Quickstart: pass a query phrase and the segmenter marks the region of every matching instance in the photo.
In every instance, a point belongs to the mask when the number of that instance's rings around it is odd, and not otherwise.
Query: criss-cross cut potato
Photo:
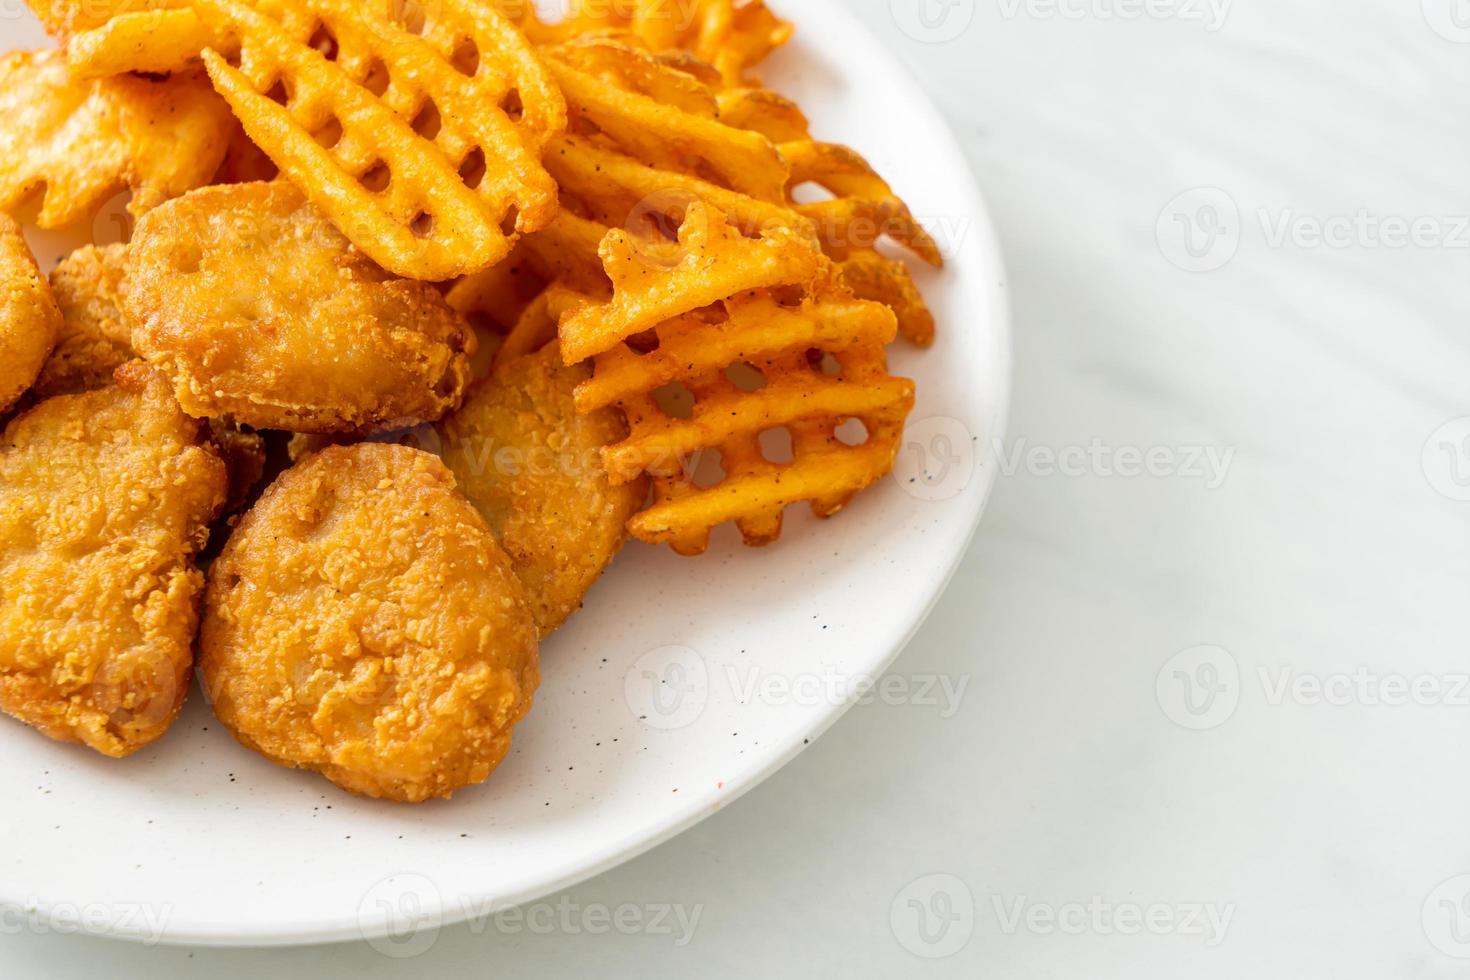
[[[61,316],[47,280],[41,273],[23,237],[20,226],[4,214],[0,214],[0,414],[12,406],[32,385],[51,351],[61,327]]]
[[[624,543],[626,522],[644,501],[645,482],[611,485],[602,465],[601,450],[626,438],[628,429],[616,412],[606,408],[578,416],[574,395],[577,386],[592,377],[589,365],[564,367],[554,344],[536,353],[511,359],[475,388],[464,406],[440,425],[442,451],[460,486],[496,534],[524,585],[543,636],[557,628],[580,607],[583,597]]]
[[[13,52],[0,56],[0,211],[12,211],[38,192],[44,195],[36,223],[44,228],[60,227],[91,215],[111,195],[127,187],[134,191],[130,208],[136,215],[208,181],[220,166],[232,123],[229,109],[198,72],[154,80],[131,76],[91,80],[72,79],[61,50],[36,52]]]
[[[0,709],[58,740],[80,742],[108,756],[124,756],[162,735],[177,714],[187,689],[203,577],[192,560],[208,536],[208,525],[225,501],[226,467],[204,441],[200,424],[180,412],[164,382],[136,360],[118,370],[118,384],[89,393],[52,398],[13,420],[0,439]]]
[[[452,473],[433,455],[403,446],[363,443],[325,448],[283,473],[242,520],[211,569],[201,643],[200,673],[217,715],[243,743],[284,766],[314,769],[349,791],[403,801],[422,801],[485,780],[507,754],[514,725],[528,712],[539,678],[537,631],[521,585],[480,515],[455,488]]]
[[[170,378],[182,407],[196,417],[228,416],[250,427],[306,432],[376,431],[436,420],[458,405],[471,373],[472,331],[431,285],[390,277],[362,254],[289,184],[278,182],[207,187],[158,208],[138,222],[123,306],[133,326],[133,347]]]

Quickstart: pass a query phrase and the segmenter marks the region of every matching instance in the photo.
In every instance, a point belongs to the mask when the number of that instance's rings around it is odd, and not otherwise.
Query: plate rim
[[[811,21],[841,20],[846,33],[857,40],[863,49],[852,53],[855,60],[873,59],[886,63],[903,99],[944,140],[926,150],[945,159],[941,170],[966,175],[965,195],[953,212],[975,219],[967,232],[979,266],[975,271],[988,279],[984,291],[995,315],[991,340],[996,363],[987,368],[995,383],[985,430],[990,437],[976,456],[979,486],[972,494],[965,532],[956,539],[931,592],[895,642],[871,663],[874,677],[886,673],[905,650],[940,601],[969,552],[996,483],[995,448],[1007,433],[1013,389],[1012,313],[1004,258],[986,199],[948,121],[902,59],[888,49],[853,12],[834,0],[803,0],[802,9]],[[641,831],[606,851],[601,858],[524,881],[520,887],[496,896],[494,912],[532,902],[605,873],[668,842],[739,799],[777,773],[839,721],[862,696],[856,691],[810,715],[812,725],[766,756],[760,765],[725,784],[717,807],[697,806],[644,824]],[[272,930],[225,931],[204,921],[170,923],[160,937],[118,927],[91,933],[101,937],[163,946],[245,948],[308,946],[382,939],[393,933],[388,924],[367,926],[356,915],[279,923]],[[473,917],[462,903],[457,907],[441,903],[439,908],[426,908],[412,928],[437,930],[462,924]],[[37,915],[47,915],[46,902],[29,906]]]

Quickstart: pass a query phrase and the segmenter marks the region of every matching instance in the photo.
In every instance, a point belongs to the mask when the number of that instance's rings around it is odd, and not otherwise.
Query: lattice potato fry
[[[838,263],[845,283],[858,298],[880,302],[891,308],[897,317],[899,333],[908,341],[918,346],[929,346],[935,338],[935,319],[907,267],[901,262],[887,258],[872,249],[856,249]]]
[[[486,268],[506,257],[513,234],[542,228],[556,213],[556,185],[537,160],[540,139],[548,138],[564,118],[557,95],[512,26],[490,9],[459,0],[444,0],[434,8],[445,20],[425,26],[421,37],[349,0],[304,0],[278,21],[233,0],[200,0],[199,9],[215,29],[239,36],[239,68],[211,49],[204,56],[212,80],[234,109],[254,142],[371,258],[397,274],[438,281]]]
[[[779,145],[809,138],[809,121],[796,103],[768,89],[756,87],[750,88],[743,87],[723,90],[717,96],[721,119],[729,125],[758,132]]]
[[[596,373],[576,390],[578,410],[591,411],[667,385],[689,374],[713,373],[739,361],[752,362],[787,351],[817,348],[834,354],[859,345],[882,346],[894,340],[896,327],[893,313],[878,303],[856,301],[836,293],[803,300],[797,307],[786,306],[767,293],[745,293],[723,302],[723,318],[713,318],[695,313],[667,321],[657,327],[658,348],[639,353],[622,344],[595,357]]]
[[[804,216],[786,205],[762,201],[693,177],[652,167],[586,138],[568,135],[555,140],[549,147],[544,162],[565,193],[574,197],[591,217],[607,227],[622,227],[642,234],[655,230],[639,224],[659,217],[668,228],[681,224],[689,204],[701,200],[722,212],[729,221],[747,235],[760,235],[782,228],[816,242],[816,227]]]
[[[606,304],[586,308],[569,315],[561,324],[562,353],[568,364],[580,362],[664,321],[720,301],[743,291],[802,283],[816,275],[824,258],[805,238],[782,228],[756,240],[743,237],[719,212],[701,201],[690,205],[678,233],[677,252],[666,257],[635,236],[618,228],[608,233],[599,251],[614,288],[613,300]]]
[[[770,12],[762,0],[573,0],[566,17],[552,24],[540,20],[530,0],[499,0],[499,6],[540,43],[551,43],[595,35],[636,42],[655,52],[686,51],[714,68],[728,83],[738,82],[745,70],[761,61],[791,38],[793,27]]]
[[[942,267],[943,259],[936,243],[913,217],[907,206],[861,156],[847,147],[810,140],[781,143],[781,152],[791,165],[791,187],[795,189],[808,182],[819,184],[836,196],[831,199],[796,207],[816,224],[829,253],[839,257],[852,249],[871,248],[879,238],[885,235],[902,244],[928,264]]]
[[[228,108],[198,75],[184,75],[156,81],[133,77],[80,81],[70,78],[62,51],[14,52],[0,57],[0,210],[13,211],[38,191],[43,195],[37,222],[43,228],[57,228],[89,216],[116,191],[129,187],[134,191],[130,209],[137,214],[207,182],[220,165],[231,124]]]
[[[764,201],[783,201],[790,169],[774,145],[758,133],[729,126],[711,116],[693,113],[665,103],[639,89],[634,78],[584,72],[557,49],[547,49],[547,64],[564,93],[572,118],[590,123],[628,154],[659,169],[689,173],[706,172],[713,182]]]
[[[733,520],[749,545],[769,544],[779,536],[785,507],[808,500],[819,517],[832,516],[856,494],[892,470],[904,421],[913,404],[913,382],[887,375],[882,346],[861,344],[832,355],[841,365],[841,379],[826,378],[804,349],[758,362],[768,384],[758,392],[746,393],[720,371],[684,380],[695,401],[690,420],[670,419],[651,395],[640,395],[622,402],[633,435],[627,442],[606,451],[611,461],[627,450],[633,458],[655,459],[654,504],[630,520],[630,532],[649,543],[667,543],[683,555],[702,554],[714,526]],[[684,463],[692,454],[717,449],[724,476],[713,485],[699,486]],[[791,461],[769,460],[761,442],[762,432],[783,427],[791,438]],[[861,421],[867,438],[853,446],[838,431],[852,417]],[[702,429],[707,440],[690,437]]]

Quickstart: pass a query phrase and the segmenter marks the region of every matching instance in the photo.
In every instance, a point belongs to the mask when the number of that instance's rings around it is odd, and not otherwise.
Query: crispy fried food
[[[614,36],[668,56],[670,52],[683,51],[713,67],[728,84],[738,83],[747,69],[765,59],[774,49],[786,43],[794,32],[791,25],[772,14],[762,0],[572,0],[567,17],[550,24],[538,18],[532,0],[497,0],[502,10],[517,20],[538,42],[553,42],[589,36]]]
[[[722,213],[701,201],[689,206],[683,224],[679,227],[676,247],[668,248],[617,228],[609,233],[600,248],[605,270],[615,289],[611,303],[581,308],[569,314],[560,324],[562,354],[570,365],[609,348],[672,317],[719,302],[744,290],[800,284],[814,277],[825,259],[803,235],[778,227],[760,239],[748,239],[730,225]]]
[[[728,126],[719,120],[716,99],[689,75],[664,64],[643,51],[597,37],[544,50],[547,65],[566,98],[572,130],[580,135],[600,135],[639,161],[662,170],[706,178],[710,182],[767,202],[783,201],[790,170],[775,145],[759,133]]]
[[[184,411],[197,417],[229,416],[246,426],[302,432],[376,431],[436,420],[458,405],[469,378],[473,337],[466,322],[428,284],[392,278],[354,249],[333,225],[289,184],[277,182],[206,187],[145,215],[136,228],[124,301],[135,349],[169,377]]]
[[[554,345],[500,365],[492,378],[476,387],[463,407],[439,425],[444,457],[463,490],[496,535],[523,584],[544,638],[580,607],[584,595],[624,543],[626,521],[643,504],[647,487],[642,481],[612,486],[602,468],[600,450],[627,437],[627,428],[617,413],[607,408],[578,416],[572,391],[592,375],[588,366],[563,367]]]
[[[193,8],[156,5],[152,9],[124,11],[102,23],[81,30],[69,39],[66,49],[68,66],[75,78],[102,78],[129,72],[168,74],[197,68],[200,52],[215,40],[213,32]]]
[[[122,281],[126,271],[127,248],[120,243],[101,247],[86,246],[70,254],[51,273],[50,284],[63,319],[56,346],[33,387],[32,395],[43,398],[98,389],[112,383],[114,370],[134,357],[130,342],[130,328],[120,308]]]
[[[200,424],[180,413],[165,383],[138,361],[118,369],[118,384],[93,392],[50,399],[11,422],[0,441],[0,708],[55,739],[80,742],[108,756],[125,756],[162,735],[177,714],[187,689],[203,577],[192,561],[225,497],[226,467],[204,442]]]
[[[117,17],[132,13],[156,10],[180,5],[181,0],[25,0],[50,35],[64,42],[77,33],[100,27]]]
[[[228,107],[197,73],[157,80],[123,77],[86,81],[71,79],[61,51],[15,52],[0,56],[0,210],[12,211],[38,191],[44,194],[37,224],[44,228],[60,227],[92,214],[109,196],[129,186],[134,192],[130,210],[138,215],[168,199],[207,182],[221,164],[231,120]]]
[[[17,223],[4,214],[0,214],[0,414],[11,407],[33,384],[52,350],[61,329],[62,318],[46,276],[42,275]]]
[[[202,637],[201,676],[218,715],[240,741],[284,766],[314,769],[349,791],[401,801],[422,801],[485,780],[507,754],[513,727],[529,709],[540,678],[536,628],[523,589],[478,512],[454,488],[454,477],[436,457],[406,447],[365,443],[324,449],[282,474],[244,518],[210,572]]]
[[[217,34],[238,41],[240,68],[212,48],[203,53],[210,77],[241,120],[250,138],[365,252],[391,272],[434,282],[481,270],[505,258],[515,234],[542,228],[556,213],[556,186],[538,161],[543,142],[565,126],[565,103],[523,36],[493,8],[470,0],[437,0],[427,24],[407,24],[405,9],[390,17],[387,4],[363,4],[353,0],[305,0],[284,6],[281,20],[237,0],[198,0],[197,9]]]
[[[808,500],[817,516],[830,516],[891,470],[914,395],[913,382],[888,375],[884,347],[897,333],[896,317],[887,306],[854,298],[833,264],[810,244],[747,239],[735,232],[719,213],[701,202],[692,205],[678,237],[685,254],[659,270],[637,255],[626,236],[610,232],[604,253],[617,291],[610,303],[579,308],[561,321],[562,349],[569,357],[595,356],[595,374],[576,389],[577,408],[588,413],[614,404],[626,413],[631,436],[603,451],[604,463],[613,484],[652,475],[655,503],[629,521],[633,536],[691,555],[704,552],[713,526],[734,520],[749,545],[768,544],[779,536],[785,507]],[[723,472],[715,481],[695,481],[701,455],[716,452]],[[680,410],[660,402],[659,393],[677,384],[694,402]],[[770,444],[784,430],[789,449]],[[656,339],[629,344],[650,328]],[[849,435],[845,427],[856,418],[862,432]]]

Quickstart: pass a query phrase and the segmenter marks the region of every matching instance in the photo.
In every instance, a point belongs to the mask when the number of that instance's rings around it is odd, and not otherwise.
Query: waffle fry
[[[880,302],[892,309],[897,317],[899,334],[910,343],[923,347],[933,344],[936,326],[935,319],[907,267],[901,262],[889,259],[872,249],[859,249],[852,252],[838,264],[845,283],[858,298]]]
[[[846,147],[812,140],[802,140],[780,144],[782,155],[791,163],[791,185],[793,189],[807,183],[817,184],[835,196],[830,199],[814,203],[796,205],[796,209],[814,222],[829,252],[840,256],[850,250],[870,248],[884,235],[900,243],[924,261],[936,267],[942,266],[943,259],[936,243],[913,217],[907,206],[860,155]]]
[[[573,0],[566,18],[551,24],[536,18],[534,5],[526,0],[501,0],[499,5],[539,42],[552,43],[596,35],[634,42],[654,52],[684,51],[710,66],[731,85],[742,79],[747,69],[762,61],[792,37],[793,27],[773,14],[761,0]]]
[[[556,187],[538,161],[541,144],[563,126],[565,105],[518,31],[493,10],[468,0],[445,0],[435,5],[436,19],[414,31],[385,14],[383,4],[365,5],[346,0],[300,0],[269,11],[232,0],[199,0],[195,7],[215,36],[233,40],[203,54],[211,79],[239,117],[248,135],[359,248],[391,272],[424,280],[444,280],[485,268],[506,257],[514,235],[542,228],[556,213]]]
[[[728,223],[722,214],[701,201],[689,206],[675,245],[666,252],[619,228],[608,233],[599,250],[615,292],[610,303],[573,312],[560,325],[562,353],[568,364],[582,361],[664,321],[723,300],[743,290],[800,284],[814,277],[824,258],[802,237],[780,227],[761,239],[748,239]]]
[[[615,485],[649,474],[654,482],[654,506],[632,518],[629,530],[643,541],[669,544],[682,555],[703,553],[713,527],[734,520],[749,545],[768,544],[779,536],[785,507],[805,499],[819,516],[829,516],[891,469],[914,394],[912,382],[888,375],[884,347],[898,331],[894,313],[882,304],[856,299],[845,286],[837,269],[809,242],[794,239],[778,242],[742,237],[718,212],[701,203],[692,205],[678,236],[683,258],[667,268],[654,269],[631,251],[626,233],[614,231],[604,243],[604,259],[615,288],[613,301],[572,310],[561,322],[563,354],[570,363],[585,351],[594,359],[594,375],[575,392],[579,411],[591,412],[616,404],[628,416],[630,438],[604,451],[604,464]],[[689,463],[711,451],[718,452],[724,475],[714,485],[699,485]],[[791,436],[791,460],[772,460],[762,448],[762,434],[784,429]],[[685,414],[662,407],[657,394],[676,384],[693,396],[693,408]],[[850,419],[860,420],[865,437],[858,445],[844,441],[838,430]],[[757,385],[741,385],[730,373],[736,364],[757,375]],[[824,371],[826,355],[835,361],[836,376]]]
[[[546,49],[546,63],[565,96],[574,128],[601,134],[633,158],[658,169],[706,178],[713,183],[767,202],[783,201],[790,170],[773,143],[758,133],[729,126],[717,119],[718,107],[712,95],[699,96],[691,76],[665,65],[645,52],[605,39],[595,39]]]
[[[188,75],[155,81],[132,77],[87,81],[71,79],[61,51],[13,52],[0,58],[0,210],[12,211],[37,192],[44,194],[37,222],[43,228],[60,227],[91,215],[108,197],[128,186],[134,191],[130,209],[135,215],[207,182],[221,163],[231,122],[227,107],[198,76]]]

